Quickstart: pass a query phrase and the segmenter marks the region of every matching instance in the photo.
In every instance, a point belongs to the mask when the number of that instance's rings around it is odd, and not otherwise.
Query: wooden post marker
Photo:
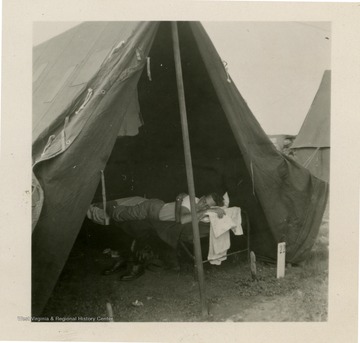
[[[285,276],[285,272],[286,248],[286,243],[284,242],[278,244],[277,257],[277,278],[282,278]]]

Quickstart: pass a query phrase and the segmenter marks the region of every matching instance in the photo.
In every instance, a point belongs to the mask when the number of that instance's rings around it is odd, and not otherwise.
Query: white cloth
[[[191,208],[190,199],[189,195],[188,195],[184,197],[182,201],[181,206],[187,208],[191,213]],[[197,204],[199,200],[199,198],[195,197],[195,204]]]
[[[242,235],[243,233],[241,222],[241,211],[239,207],[233,207],[229,208],[224,208],[225,214],[221,219],[216,213],[210,212],[208,214],[210,221],[210,229],[209,246],[208,259],[211,264],[220,265],[222,261],[226,260],[227,251],[230,247],[230,230],[232,230],[235,235]]]
[[[223,196],[224,203],[224,207],[228,208],[229,206],[230,201],[227,191]]]

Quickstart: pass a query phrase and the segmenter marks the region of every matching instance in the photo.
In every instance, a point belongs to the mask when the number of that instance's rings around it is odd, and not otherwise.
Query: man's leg
[[[110,219],[112,216],[113,212],[115,212],[115,221],[137,220],[146,218],[146,207],[142,206],[136,207],[140,204],[147,201],[147,199],[137,196],[132,197],[123,198],[106,202],[106,213],[103,209],[103,203],[97,203],[91,204],[87,212],[87,217],[95,223],[101,225],[105,225],[105,218]]]
[[[148,207],[148,200],[146,200],[137,205],[129,206],[119,205],[115,207],[109,209],[109,212],[110,218],[117,222],[119,222],[141,220],[147,219]]]

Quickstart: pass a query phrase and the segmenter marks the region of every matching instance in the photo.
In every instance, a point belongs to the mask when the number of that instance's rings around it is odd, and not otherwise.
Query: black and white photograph
[[[342,288],[356,286],[358,261],[354,259],[358,236],[352,220],[359,217],[345,182],[355,178],[357,167],[351,168],[344,158],[358,155],[348,144],[357,137],[341,133],[339,123],[353,127],[346,117],[359,103],[347,110],[345,95],[355,94],[355,83],[345,75],[359,79],[359,68],[350,69],[344,50],[338,49],[340,24],[330,16],[336,12],[333,7],[328,16],[285,16],[275,20],[263,16],[230,15],[230,7],[221,15],[175,15],[156,16],[115,14],[121,7],[110,2],[105,16],[100,10],[104,6],[94,1],[87,1],[95,5],[93,15],[54,15],[56,10],[44,7],[45,19],[37,11],[26,25],[29,32],[24,48],[28,54],[14,53],[14,59],[22,58],[17,74],[26,66],[24,101],[12,103],[16,111],[26,107],[27,135],[17,134],[16,145],[28,157],[17,165],[27,176],[19,184],[30,183],[22,192],[23,203],[0,215],[5,224],[14,212],[26,215],[25,225],[17,228],[6,261],[14,255],[22,232],[26,232],[22,243],[26,284],[13,283],[15,295],[21,285],[25,291],[25,302],[12,319],[18,327],[58,328],[57,340],[99,340],[88,335],[99,325],[109,328],[109,339],[121,341],[208,342],[221,339],[220,331],[205,340],[202,329],[208,334],[226,326],[224,340],[237,342],[236,331],[250,342],[274,325],[318,325],[321,329],[307,330],[308,341],[321,341],[315,336],[330,326],[340,308],[351,308],[348,321],[344,318],[343,330],[353,339],[356,293],[343,296]],[[16,88],[9,69],[5,69],[1,80],[4,88]],[[279,326],[272,338],[290,336],[292,331]],[[350,176],[339,178],[339,156],[345,160],[340,163]],[[126,325],[128,335],[117,336],[118,325]],[[250,324],[265,327],[264,331],[251,334]],[[16,276],[17,270],[8,266],[7,281]],[[210,13],[218,13],[214,2],[208,6]],[[168,329],[160,333],[154,325],[166,325]],[[78,324],[90,329],[75,334]],[[9,132],[16,127],[13,119],[5,132]],[[9,299],[10,304],[18,304],[16,296]],[[147,325],[149,331],[138,329],[140,324]],[[16,44],[5,36],[5,44]],[[345,82],[342,91],[337,82]],[[13,158],[14,149],[7,156]]]
[[[218,22],[153,22],[83,22],[33,48],[33,154],[32,310],[33,320],[88,321],[104,320],[125,321],[327,321],[328,212],[330,137],[331,23],[301,22],[270,23]],[[232,62],[224,60],[207,32],[206,27],[219,39]],[[244,83],[257,110],[258,120],[241,92]],[[40,32],[49,32],[57,23],[34,23]],[[268,74],[267,81],[260,85],[263,74]],[[261,125],[262,113],[268,134]]]

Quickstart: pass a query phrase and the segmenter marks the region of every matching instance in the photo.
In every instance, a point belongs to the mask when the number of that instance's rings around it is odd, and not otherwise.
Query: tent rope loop
[[[55,135],[51,135],[50,137],[49,135],[48,141],[41,155],[42,156],[44,155],[54,140],[55,139]]]
[[[65,141],[66,139],[65,134],[65,130],[62,130],[61,135],[61,147],[64,152],[66,144]]]
[[[93,93],[93,89],[90,88],[89,87],[88,92],[85,99],[83,103],[75,113],[75,114],[79,114],[85,107],[86,105],[89,101]]]
[[[150,62],[150,57],[147,57],[147,74],[149,81],[152,81],[151,75]]]
[[[65,142],[66,140],[66,134],[65,136],[66,127],[68,126],[69,120],[69,116],[66,116],[65,118],[64,127],[61,133],[61,146],[63,151],[65,150],[66,146],[66,144],[68,144],[71,142],[67,143]]]
[[[138,61],[141,61],[142,59],[139,47],[137,50],[136,48],[136,57]]]
[[[119,51],[119,50],[125,43],[125,41],[123,40],[119,42],[113,49],[110,54],[111,57],[114,53],[115,53]]]
[[[230,83],[231,83],[230,74],[229,76],[228,68],[228,64],[227,62],[223,60],[223,62],[222,60],[224,66],[227,78],[227,82]]]

